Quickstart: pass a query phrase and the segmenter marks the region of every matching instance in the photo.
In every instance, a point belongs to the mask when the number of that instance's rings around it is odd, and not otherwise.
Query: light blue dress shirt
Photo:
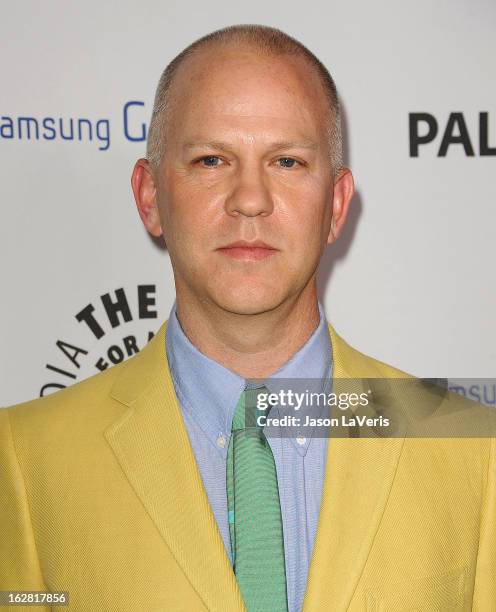
[[[167,357],[181,411],[206,492],[228,554],[232,560],[228,520],[226,481],[226,467],[231,425],[236,405],[249,381],[200,352],[187,338],[178,320],[175,301],[168,320],[166,335],[166,347]],[[327,437],[274,437],[267,438],[273,453],[276,467],[283,526],[288,603],[289,612],[301,612],[319,514],[326,462]],[[303,347],[264,382],[270,393],[279,391],[275,379],[320,379],[324,386],[320,390],[327,392],[332,384],[332,346],[323,308],[319,301],[320,323]]]

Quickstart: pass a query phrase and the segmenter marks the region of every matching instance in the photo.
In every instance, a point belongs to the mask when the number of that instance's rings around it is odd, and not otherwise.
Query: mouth
[[[266,259],[277,253],[277,249],[261,241],[248,242],[244,241],[238,241],[223,247],[216,249],[222,254],[232,259],[252,261],[258,261]]]

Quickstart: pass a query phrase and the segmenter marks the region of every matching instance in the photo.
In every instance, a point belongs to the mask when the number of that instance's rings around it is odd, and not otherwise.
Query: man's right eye
[[[200,158],[198,161],[205,167],[216,167],[219,165],[220,159],[218,156],[207,156]]]

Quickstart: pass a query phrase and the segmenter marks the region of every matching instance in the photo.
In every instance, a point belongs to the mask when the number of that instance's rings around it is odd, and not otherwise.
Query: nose
[[[226,213],[236,216],[240,214],[250,217],[259,215],[266,216],[272,213],[273,209],[273,203],[270,191],[267,184],[267,179],[264,175],[263,168],[257,168],[253,166],[248,166],[239,170],[233,178],[233,182],[231,190],[225,202]]]

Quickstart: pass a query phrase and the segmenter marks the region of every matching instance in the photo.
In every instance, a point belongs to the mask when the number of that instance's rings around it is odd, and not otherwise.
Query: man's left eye
[[[292,168],[297,164],[298,164],[297,160],[296,160],[292,158],[288,158],[284,157],[285,158],[279,158],[278,162],[280,162],[282,167],[287,168]]]

